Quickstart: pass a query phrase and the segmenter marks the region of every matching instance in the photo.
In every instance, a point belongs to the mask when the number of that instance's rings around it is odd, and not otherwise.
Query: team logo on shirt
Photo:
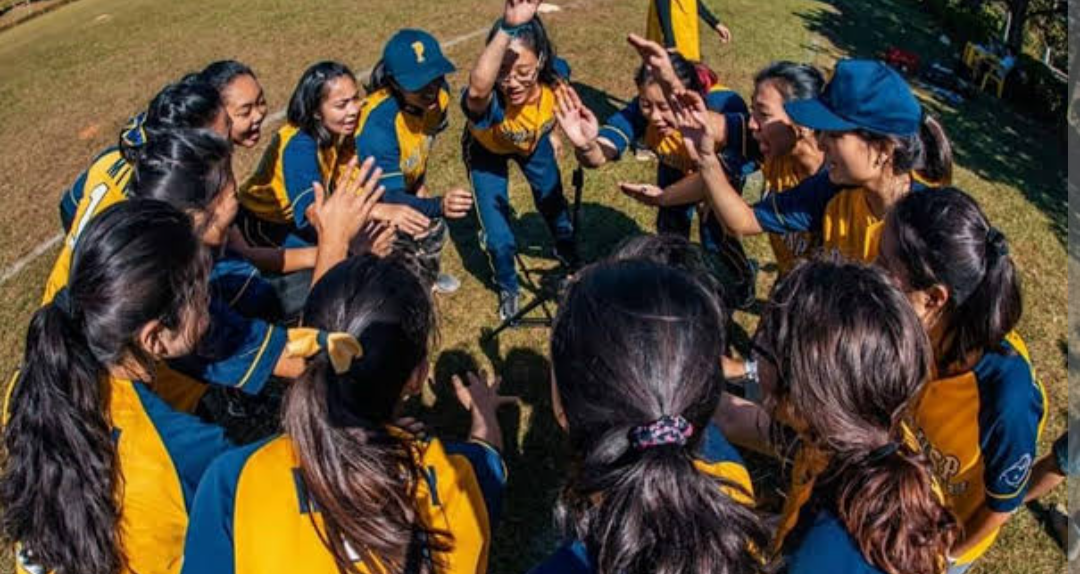
[[[1031,454],[1025,454],[1011,466],[1003,472],[999,479],[1000,482],[1011,488],[1018,488],[1026,482],[1033,461]]]
[[[958,457],[944,452],[934,447],[927,438],[924,432],[920,429],[917,433],[917,438],[923,450],[927,453],[932,466],[933,472],[945,486],[948,496],[958,497],[964,494],[969,488],[969,481],[952,482],[960,473],[961,465]]]

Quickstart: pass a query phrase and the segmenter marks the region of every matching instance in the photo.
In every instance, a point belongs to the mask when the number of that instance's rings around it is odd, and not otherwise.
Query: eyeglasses
[[[538,79],[540,69],[539,66],[524,73],[521,73],[515,70],[511,70],[500,76],[499,81],[500,84],[505,84],[509,83],[513,80],[518,82],[520,84],[526,84],[534,82]]]

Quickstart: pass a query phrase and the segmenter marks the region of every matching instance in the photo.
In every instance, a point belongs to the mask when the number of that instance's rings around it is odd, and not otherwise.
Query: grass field
[[[5,268],[59,231],[56,200],[96,151],[112,143],[119,126],[165,83],[214,59],[229,57],[245,61],[258,72],[273,110],[281,109],[302,69],[319,59],[338,59],[358,71],[370,68],[391,32],[405,26],[424,27],[443,40],[465,37],[447,50],[461,70],[450,79],[459,87],[483,42],[480,34],[499,13],[500,0],[415,0],[409,3],[341,0],[219,2],[212,0],[81,0],[0,34],[0,174],[0,195],[8,202],[0,214],[0,268]],[[1044,450],[1064,428],[1068,403],[1066,364],[1075,349],[1068,345],[1066,245],[1070,221],[1077,217],[1065,204],[1066,152],[1058,129],[1031,123],[987,96],[954,107],[925,95],[927,107],[942,118],[952,137],[959,166],[956,183],[979,199],[995,224],[1006,232],[1024,279],[1026,311],[1021,327],[1051,398],[1050,421],[1041,446]],[[444,267],[464,279],[462,292],[440,301],[440,352],[435,358],[436,386],[430,416],[437,426],[457,429],[462,421],[443,385],[451,374],[474,364],[503,374],[505,391],[522,396],[521,411],[508,411],[503,419],[511,474],[504,519],[496,538],[492,573],[522,572],[553,547],[550,512],[563,467],[564,444],[549,411],[546,330],[513,330],[491,343],[481,343],[482,330],[495,324],[495,295],[487,285],[487,261],[476,245],[476,223],[468,221],[453,226],[454,247],[447,250]],[[733,31],[735,43],[722,48],[711,35],[704,38],[705,56],[726,82],[748,97],[754,71],[774,59],[808,61],[825,67],[847,55],[871,56],[894,44],[919,51],[925,61],[949,57],[954,50],[938,43],[939,30],[907,0],[860,1],[856,0],[710,0],[710,4]],[[574,78],[601,117],[632,95],[635,58],[623,40],[626,32],[643,29],[645,0],[559,0],[564,10],[547,18],[557,47],[574,68]],[[653,212],[621,196],[614,186],[620,180],[648,181],[655,166],[630,160],[587,175],[580,237],[586,259],[600,257],[626,235],[653,230]],[[1022,510],[978,569],[978,573],[1049,574],[1063,571],[1064,559],[1029,511]],[[11,326],[0,333],[0,374],[10,372],[21,358],[22,337],[56,250],[50,250],[0,286],[0,323]],[[511,191],[519,217],[515,227],[530,267],[550,267],[552,262],[538,255],[548,239],[519,177]],[[463,119],[455,111],[450,129],[437,145],[428,184],[436,190],[466,183],[457,142]],[[765,266],[758,286],[762,298],[775,277],[767,242],[757,238],[746,245]],[[238,152],[237,177],[247,175],[262,150]],[[743,333],[752,333],[757,319],[753,312],[735,316]]]

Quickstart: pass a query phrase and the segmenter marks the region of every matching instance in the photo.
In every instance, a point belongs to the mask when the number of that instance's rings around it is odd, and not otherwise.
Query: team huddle
[[[639,59],[634,100],[602,121],[579,96],[532,0],[508,0],[459,93],[446,80],[455,69],[430,33],[408,28],[393,35],[364,87],[343,63],[321,61],[304,71],[258,165],[242,183],[233,175],[233,151],[259,145],[269,109],[255,72],[237,61],[218,61],[163,88],[61,196],[60,214],[66,237],[28,331],[24,359],[4,404],[4,462],[0,472],[0,536],[13,547],[18,573],[487,573],[494,532],[516,509],[502,500],[508,477],[497,410],[517,399],[501,395],[497,374],[460,373],[451,383],[471,422],[467,440],[439,439],[402,410],[429,378],[436,322],[435,296],[455,293],[461,281],[440,269],[441,255],[456,219],[477,217],[502,320],[518,315],[520,294],[509,180],[510,163],[518,165],[551,236],[552,253],[568,275],[550,337],[552,414],[569,439],[571,460],[552,515],[563,541],[531,573],[788,573],[960,574],[976,564],[1029,493],[1048,404],[1020,334],[1021,289],[1007,240],[970,196],[953,186],[949,139],[896,71],[874,60],[840,60],[829,79],[811,65],[782,61],[761,68],[748,102],[700,60],[698,17],[728,42],[731,32],[697,2],[653,1],[647,36],[628,36]],[[629,238],[602,260],[583,266],[559,168],[570,154],[587,170],[642,152],[657,161],[656,181],[619,184],[620,192],[656,209],[656,234]],[[756,268],[739,239],[768,233],[780,276],[762,308],[749,353],[737,358],[728,339],[731,311],[755,303]],[[276,387],[285,395],[268,422],[279,432],[243,445],[205,405],[211,397],[260,401]],[[460,188],[432,190],[426,178],[431,149],[453,113],[465,114],[461,150],[469,181]],[[786,494],[780,516],[767,516],[757,505],[745,452],[774,457],[785,472]],[[753,206],[741,196],[750,174],[761,171],[766,190]],[[689,238],[695,213],[699,218],[699,246]]]

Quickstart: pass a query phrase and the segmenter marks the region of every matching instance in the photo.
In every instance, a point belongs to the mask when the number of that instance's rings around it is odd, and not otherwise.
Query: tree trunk
[[[1024,28],[1027,20],[1028,10],[1030,6],[1031,0],[1010,0],[1009,5],[1011,14],[1011,18],[1007,36],[1006,45],[1011,48],[1014,54],[1018,56],[1022,51],[1024,40]]]

